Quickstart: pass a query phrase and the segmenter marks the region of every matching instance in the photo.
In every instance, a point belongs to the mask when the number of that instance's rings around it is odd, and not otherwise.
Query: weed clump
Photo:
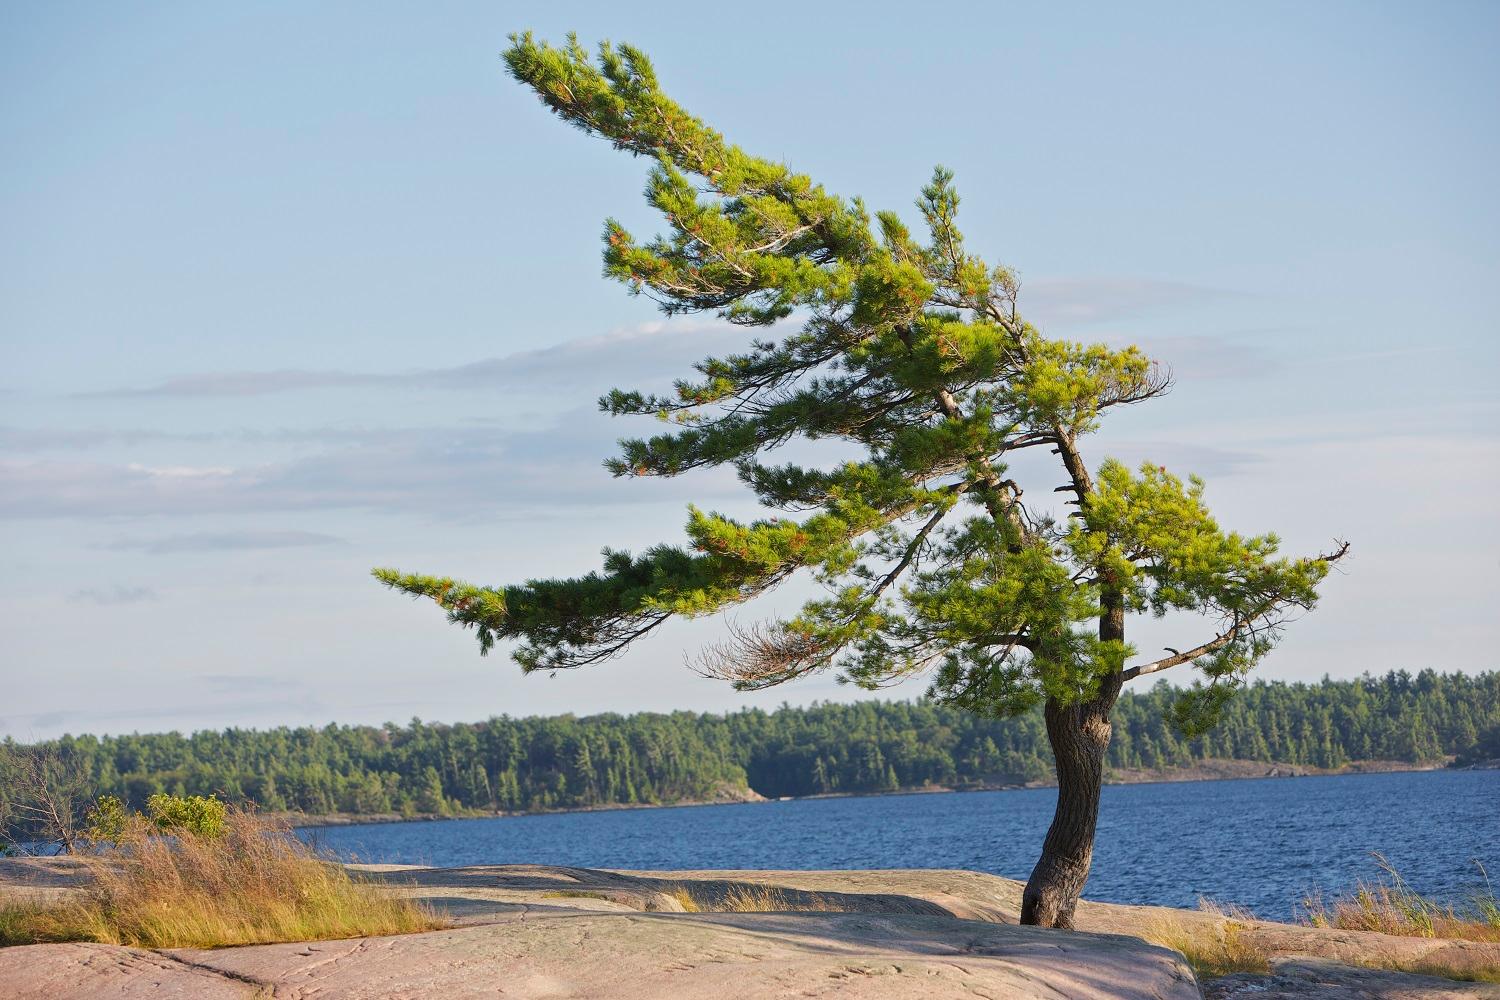
[[[1386,857],[1376,852],[1374,857],[1386,878],[1374,883],[1360,883],[1352,894],[1327,903],[1318,895],[1303,899],[1304,921],[1312,926],[1377,932],[1402,936],[1460,939],[1500,943],[1500,905],[1482,862],[1474,862],[1481,875],[1482,886],[1471,892],[1467,902],[1458,906],[1436,902],[1415,891]]]
[[[721,891],[690,883],[680,883],[666,893],[687,912],[846,912],[838,904],[813,893],[788,892],[778,887],[748,883],[736,883]]]
[[[155,810],[151,816],[128,815],[81,860],[90,877],[88,886],[61,902],[15,899],[0,902],[0,945],[69,941],[89,941],[146,948],[213,947],[259,943],[332,939],[423,931],[444,925],[429,908],[352,876],[343,865],[320,856],[283,825],[248,811],[197,806],[184,812]]]
[[[1248,925],[1237,919],[1223,919],[1213,923],[1205,921],[1191,926],[1179,920],[1167,918],[1151,924],[1141,936],[1147,941],[1180,952],[1200,979],[1214,978],[1241,972],[1266,973],[1270,971],[1270,953],[1255,943],[1247,933]]]

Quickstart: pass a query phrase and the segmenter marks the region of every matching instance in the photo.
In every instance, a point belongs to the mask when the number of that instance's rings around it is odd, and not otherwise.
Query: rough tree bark
[[[1090,870],[1100,798],[1104,761],[1112,730],[1110,714],[1123,685],[1123,674],[1117,671],[1104,679],[1093,699],[1065,706],[1050,698],[1043,709],[1046,727],[1057,768],[1058,796],[1056,810],[1039,859],[1024,890],[1020,923],[1064,929],[1074,928],[1074,911]],[[1117,596],[1105,599],[1105,610],[1100,619],[1099,634],[1102,640],[1124,640],[1124,610]]]

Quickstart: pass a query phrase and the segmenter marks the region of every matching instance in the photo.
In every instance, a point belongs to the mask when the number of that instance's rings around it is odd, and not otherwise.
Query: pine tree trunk
[[[1046,727],[1056,763],[1058,786],[1057,807],[1038,861],[1024,891],[1020,923],[1072,930],[1076,905],[1090,872],[1105,757],[1111,735],[1110,714],[1124,679],[1117,673],[1104,679],[1095,698],[1066,706],[1050,698],[1043,709]],[[1106,613],[1100,618],[1100,638],[1123,638],[1123,609],[1115,602],[1106,602]]]

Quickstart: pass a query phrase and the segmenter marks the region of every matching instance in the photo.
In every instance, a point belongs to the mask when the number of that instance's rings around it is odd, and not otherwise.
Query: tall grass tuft
[[[741,886],[737,885],[730,888],[725,897],[723,905],[728,912],[842,912],[838,905],[819,896],[791,898],[781,890],[770,886],[749,885]]]
[[[1483,865],[1476,861],[1483,883],[1462,907],[1438,903],[1423,896],[1411,887],[1387,858],[1377,852],[1374,856],[1386,879],[1375,883],[1360,883],[1352,895],[1335,899],[1330,905],[1316,895],[1303,899],[1304,920],[1314,926],[1379,932],[1393,935],[1500,942],[1500,906]]]
[[[0,945],[66,941],[89,941],[149,948],[197,947],[206,948],[257,943],[331,939],[416,932],[444,925],[428,907],[393,895],[373,884],[355,879],[342,865],[320,857],[284,826],[250,812],[230,811],[218,836],[179,831],[169,836],[137,819],[118,843],[84,859],[92,878],[90,886],[62,903],[26,900],[0,902]]]
[[[1164,918],[1151,923],[1141,935],[1146,941],[1181,952],[1199,979],[1215,978],[1239,972],[1266,973],[1270,971],[1270,953],[1250,939],[1246,933],[1247,925],[1238,919],[1223,919],[1216,923],[1196,922],[1190,925],[1174,918]]]
[[[765,912],[845,912],[838,904],[816,894],[804,893],[790,894],[778,887],[746,883],[731,885],[722,891],[688,883],[679,883],[667,893],[681,905],[684,912],[731,912],[742,913]]]

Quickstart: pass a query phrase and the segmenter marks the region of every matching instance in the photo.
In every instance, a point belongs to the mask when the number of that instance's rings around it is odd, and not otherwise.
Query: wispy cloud
[[[579,338],[540,348],[448,367],[384,373],[334,369],[285,369],[189,373],[147,387],[118,389],[89,395],[124,397],[241,397],[320,389],[375,388],[442,390],[471,390],[565,386],[595,391],[623,382],[645,379],[656,381],[688,371],[689,364],[705,355],[745,348],[752,334],[718,320],[696,321],[679,319],[646,323],[594,337]],[[1024,284],[1021,301],[1027,314],[1043,323],[1062,326],[1116,321],[1239,295],[1227,290],[1139,277],[1089,276],[1037,279]]]
[[[153,555],[200,552],[265,550],[337,545],[344,544],[344,540],[330,535],[298,530],[279,531],[237,531],[196,533],[172,535],[153,539],[126,539],[104,544],[103,548],[120,551],[138,551]]]
[[[232,702],[210,701],[191,703],[169,703],[112,710],[72,709],[18,714],[0,722],[0,726],[24,739],[42,739],[48,736],[31,734],[60,734],[77,726],[77,731],[101,735],[179,720],[188,720],[194,724],[230,712],[239,719],[259,713],[274,718],[294,718],[300,716],[332,718],[335,712],[348,709],[343,705],[332,706],[323,700],[309,697],[305,690],[293,689],[281,696],[252,700],[235,697]]]
[[[1163,466],[1172,473],[1180,476],[1197,475],[1216,481],[1261,467],[1266,461],[1266,456],[1252,447],[1232,448],[1201,442],[1125,437],[1110,437],[1090,444],[1090,454],[1101,460],[1107,457],[1121,462],[1133,469],[1146,462]],[[1057,474],[1054,458],[1038,449],[1019,453],[1008,467],[1018,482],[1033,484],[1053,482]],[[1067,511],[1060,497],[1042,492],[1030,492],[1027,499],[1035,510],[1045,510],[1058,517],[1066,517]]]
[[[0,460],[0,516],[15,518],[83,517],[87,518],[345,509],[399,511],[458,520],[512,510],[629,503],[734,492],[733,474],[699,473],[686,489],[676,481],[614,482],[601,465],[623,427],[590,409],[561,414],[554,426],[508,431],[490,425],[362,431],[353,435],[333,434],[328,447],[292,460],[240,466],[87,462],[42,458]],[[203,543],[223,546],[231,539],[217,534]]]
[[[199,676],[196,680],[215,694],[227,694],[238,695],[256,692],[282,690],[296,687],[296,680],[283,675],[267,674],[212,674]]]
[[[1255,378],[1273,374],[1285,368],[1284,362],[1270,352],[1256,345],[1209,336],[1139,338],[1135,341],[1147,355],[1169,366],[1177,378],[1194,380]],[[1123,338],[1105,338],[1119,343]]]
[[[125,397],[243,397],[312,389],[375,387],[446,390],[469,390],[566,385],[602,389],[619,381],[642,378],[660,380],[664,372],[676,375],[687,370],[686,366],[705,354],[745,348],[751,335],[724,322],[650,322],[600,336],[570,340],[559,344],[454,366],[394,373],[291,369],[260,371],[195,373],[169,379],[145,388],[113,390],[89,395]],[[591,379],[600,381],[599,387],[586,386]]]
[[[148,442],[165,441],[202,440],[211,436],[199,433],[110,428],[104,429],[32,428],[7,426],[0,426],[0,451],[22,452],[87,449],[111,444],[132,445]]]
[[[1122,439],[1111,442],[1108,453],[1131,467],[1146,462],[1163,464],[1172,472],[1183,475],[1194,474],[1209,477],[1220,477],[1240,473],[1264,462],[1265,455],[1251,450],[1226,448],[1180,441]]]
[[[160,596],[150,587],[116,585],[109,588],[87,588],[76,591],[70,595],[70,599],[105,606],[136,604],[158,600]]]
[[[1368,361],[1391,361],[1435,354],[1455,353],[1460,349],[1455,345],[1434,345],[1424,347],[1358,352],[1302,359],[1299,366],[1310,367],[1325,365],[1338,365]]]
[[[1229,290],[1147,278],[1119,276],[1076,276],[1038,279],[1023,282],[1020,302],[1022,309],[1028,316],[1047,324],[1064,325],[1119,321],[1175,307],[1181,307],[1225,299],[1243,294]]]
[[[105,396],[247,396],[304,389],[371,385],[391,380],[398,377],[329,370],[319,371],[291,369],[253,372],[220,372],[196,373],[173,378],[148,388],[116,390],[95,394]]]

